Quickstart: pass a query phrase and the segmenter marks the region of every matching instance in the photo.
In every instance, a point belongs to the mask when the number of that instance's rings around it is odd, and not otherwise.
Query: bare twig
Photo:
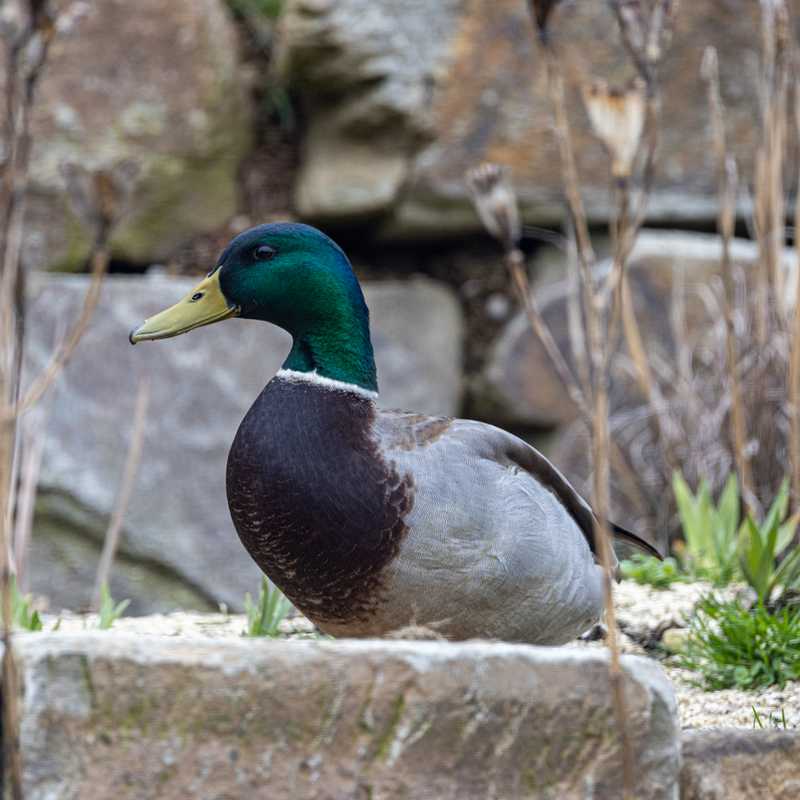
[[[761,113],[761,134],[756,152],[755,205],[754,219],[757,239],[761,253],[758,285],[757,328],[758,341],[764,347],[767,342],[769,324],[773,314],[777,314],[775,321],[783,323],[779,310],[783,296],[782,248],[785,237],[785,212],[783,178],[783,167],[787,125],[787,107],[790,35],[787,10],[784,0],[770,0],[761,4],[762,58],[759,80],[759,97]]]
[[[130,502],[141,457],[149,399],[149,382],[145,378],[140,382],[135,405],[134,420],[129,447],[119,491],[112,516],[104,540],[104,544],[97,571],[92,603],[92,609],[98,611],[100,604],[102,586],[108,584],[113,563],[120,539],[124,517]]]
[[[610,668],[609,675],[613,702],[622,741],[624,772],[624,788],[626,799],[632,785],[631,746],[628,731],[613,599],[611,542],[608,521],[610,500],[609,491],[608,455],[609,451],[607,375],[601,374],[603,357],[599,312],[597,305],[592,270],[595,260],[580,189],[569,120],[566,111],[563,71],[558,52],[545,38],[543,44],[547,86],[554,115],[554,129],[559,152],[572,230],[574,234],[580,269],[585,320],[586,346],[591,366],[592,405],[591,422],[593,462],[593,497],[596,515],[595,536],[604,573],[604,602],[609,631]]]
[[[558,51],[548,43],[544,49],[547,88],[554,114],[554,132],[561,162],[567,203],[572,232],[574,233],[578,260],[581,269],[584,306],[590,302],[592,287],[591,270],[596,260],[589,233],[588,223],[582,199],[572,138],[566,106],[563,70]]]
[[[36,88],[46,60],[55,29],[51,6],[47,0],[19,0],[14,4],[4,4],[0,36],[4,45],[5,89],[4,141],[5,153],[0,182],[0,605],[3,617],[2,702],[3,778],[13,800],[22,800],[22,761],[19,743],[19,686],[13,646],[10,544],[11,528],[10,513],[17,431],[16,420],[7,410],[17,402],[20,386],[24,325],[24,284],[20,266],[23,221],[28,188],[31,145],[30,126]]]
[[[508,178],[507,171],[498,165],[486,163],[468,171],[466,179],[480,217],[488,231],[496,238],[503,248],[504,260],[520,302],[525,310],[528,321],[534,335],[539,338],[565,389],[577,408],[579,416],[590,432],[592,427],[592,412],[584,395],[538,308],[530,288],[524,264],[524,257],[518,246],[520,230],[516,198]],[[627,494],[633,503],[639,508],[643,508],[645,503],[637,487],[636,477],[619,448],[611,442],[611,456],[620,475]]]
[[[657,75],[657,68],[663,56],[663,52],[671,37],[672,21],[679,5],[677,0],[657,0],[651,3],[646,3],[641,0],[610,0],[610,5],[616,17],[622,40],[630,58],[637,71],[647,86],[649,93],[653,90]]]
[[[92,279],[84,298],[81,310],[73,326],[46,366],[35,378],[17,403],[5,409],[0,409],[0,417],[11,418],[22,415],[36,404],[53,384],[74,353],[88,326],[100,298],[103,280],[109,263],[109,253],[104,244],[94,252],[92,258]]]
[[[795,511],[800,507],[800,168],[798,173],[794,214],[795,285],[794,290],[794,304],[790,351],[790,361],[788,393],[790,421],[790,443],[789,452],[792,471],[792,482]],[[795,130],[800,136],[800,84],[796,83],[794,95],[795,121]]]
[[[734,232],[737,188],[737,173],[735,159],[728,153],[727,138],[725,127],[725,110],[720,91],[717,54],[715,48],[708,48],[703,59],[702,74],[708,85],[708,99],[712,128],[712,142],[716,159],[719,203],[718,228],[722,241],[721,269],[724,287],[724,301],[723,306],[725,326],[726,360],[731,400],[731,433],[737,470],[745,502],[755,511],[759,508],[746,449],[746,425],[741,398],[741,389],[734,317],[735,292],[730,251],[730,245]]]
[[[570,238],[567,255],[567,294],[566,298],[569,340],[572,354],[575,361],[579,384],[584,397],[591,397],[591,376],[586,347],[586,338],[583,311],[581,300],[581,278],[574,238]]]
[[[36,425],[22,426],[19,466],[19,485],[16,496],[11,498],[15,504],[13,527],[13,535],[10,547],[11,568],[16,577],[18,587],[24,592],[27,581],[27,556],[32,530],[37,488],[45,440],[46,412],[36,415]],[[31,422],[31,416],[26,419]]]

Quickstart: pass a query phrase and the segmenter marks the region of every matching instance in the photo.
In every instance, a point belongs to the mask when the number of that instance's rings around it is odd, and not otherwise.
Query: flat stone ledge
[[[800,795],[800,731],[780,731],[728,729],[721,728],[683,733],[682,742],[681,800],[751,800],[755,798],[774,800],[796,800]]]
[[[621,752],[608,690],[608,671],[605,653],[477,642],[458,644],[436,642],[211,640],[138,636],[107,631],[19,635],[17,640],[25,693],[22,728],[26,792],[28,800],[104,797],[127,800],[261,796],[299,800],[427,798],[469,800],[473,798],[613,798],[621,795]],[[635,747],[636,798],[678,798],[680,740],[673,689],[659,667],[644,658],[623,657],[630,734]]]

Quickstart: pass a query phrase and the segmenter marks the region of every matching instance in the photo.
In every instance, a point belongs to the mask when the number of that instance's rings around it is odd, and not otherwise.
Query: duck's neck
[[[369,329],[368,312],[359,289],[358,296],[352,299],[352,303],[345,303],[322,322],[293,332],[293,347],[282,367],[294,373],[318,376],[331,381],[354,386],[369,393],[377,393],[378,389],[375,364]]]

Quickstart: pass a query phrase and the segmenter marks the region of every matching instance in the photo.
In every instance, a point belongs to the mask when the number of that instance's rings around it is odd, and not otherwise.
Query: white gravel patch
[[[167,614],[157,614],[135,617],[122,617],[113,622],[113,631],[125,633],[171,637],[180,636],[190,638],[230,638],[246,636],[247,624],[246,616],[242,614],[174,612]],[[65,632],[74,632],[99,629],[99,618],[97,614],[78,614],[64,611],[61,615],[43,614],[42,618],[44,631],[57,630]],[[315,635],[315,626],[303,616],[298,615],[282,621],[279,634],[287,638],[305,638]]]
[[[784,688],[772,687],[747,692],[733,689],[708,692],[691,685],[692,673],[664,664],[665,669],[673,684],[678,702],[682,728],[687,729],[714,727],[727,727],[750,728],[756,727],[754,718],[753,707],[758,713],[764,728],[776,727],[783,728],[782,712],[785,716],[787,728],[800,730],[800,682],[795,681],[786,684]]]
[[[728,690],[708,692],[691,684],[693,674],[674,666],[674,658],[659,659],[675,688],[682,728],[729,727],[754,728],[754,707],[757,711],[765,728],[780,724],[782,712],[789,728],[800,729],[800,682],[791,682],[782,689],[775,687],[753,691]],[[695,604],[712,586],[704,583],[676,583],[666,590],[658,590],[629,581],[615,585],[615,601],[618,623],[622,630],[619,637],[623,652],[653,657],[655,652],[648,646],[660,640],[665,629],[685,627]],[[204,638],[227,638],[244,636],[246,629],[246,616],[237,614],[176,612],[139,617],[123,617],[114,622],[113,631],[173,637]],[[65,612],[59,616],[48,614],[42,615],[44,630],[80,631],[98,628],[98,615]],[[318,635],[310,621],[299,615],[283,621],[280,627],[281,635],[290,638],[310,638]],[[577,643],[590,648],[606,647],[602,640]],[[731,596],[742,589],[725,589],[724,594]]]
[[[675,666],[675,658],[658,659],[673,683],[677,699],[682,727],[686,729],[713,727],[753,728],[754,724],[753,707],[757,711],[765,728],[776,725],[782,726],[782,712],[788,728],[800,729],[800,682],[790,682],[782,689],[777,687],[748,691],[734,689],[710,692],[691,684],[698,676]],[[694,606],[701,597],[712,590],[725,598],[750,591],[745,587],[738,585],[715,590],[709,583],[675,583],[668,589],[660,590],[630,581],[624,581],[614,586],[618,626],[624,631],[619,635],[622,652],[653,657],[653,651],[645,649],[641,643],[656,643],[669,628],[685,628]],[[588,647],[605,647],[605,643],[596,641],[581,643]]]

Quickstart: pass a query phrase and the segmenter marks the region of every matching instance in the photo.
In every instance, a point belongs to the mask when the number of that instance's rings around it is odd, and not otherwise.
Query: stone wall
[[[465,170],[486,159],[510,165],[521,195],[524,219],[533,224],[559,224],[563,211],[561,170],[551,127],[542,55],[535,43],[525,1],[448,0],[433,4],[418,0],[346,0],[339,2],[291,0],[287,4],[280,47],[287,78],[298,89],[310,124],[296,194],[299,213],[334,224],[379,213],[383,235],[399,238],[457,236],[478,228],[463,181]],[[714,166],[710,151],[706,91],[698,72],[706,45],[718,50],[732,146],[744,174],[751,174],[757,100],[752,88],[759,48],[757,4],[701,1],[683,5],[662,71],[665,124],[661,133],[658,182],[649,208],[650,217],[666,223],[713,224],[716,211]],[[589,215],[598,222],[609,216],[608,159],[600,143],[591,136],[577,87],[598,78],[621,81],[632,76],[612,16],[605,3],[564,2],[554,11],[550,27],[557,44],[563,48],[569,85],[569,113],[576,130],[575,146]]]

